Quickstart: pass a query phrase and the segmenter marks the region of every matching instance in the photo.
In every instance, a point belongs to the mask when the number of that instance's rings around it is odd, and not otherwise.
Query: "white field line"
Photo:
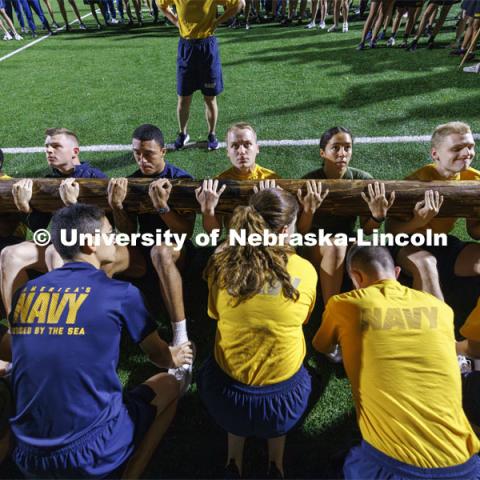
[[[398,136],[376,137],[357,137],[354,144],[382,144],[405,143],[421,143],[429,142],[431,137],[427,135],[422,136]],[[317,146],[319,143],[319,139],[304,139],[300,140],[268,140],[258,141],[259,145],[265,147],[282,147],[305,146]],[[126,152],[131,151],[131,144],[108,144],[106,145],[96,145],[82,146],[81,149],[84,152]],[[2,149],[5,154],[19,154],[44,153],[44,147],[11,147]],[[206,142],[189,143],[186,148],[204,147]],[[219,142],[219,148],[226,148],[225,142]],[[475,139],[480,139],[480,134],[474,134]],[[173,144],[168,144],[167,149],[173,149]]]
[[[8,59],[17,54],[43,41],[50,37],[52,35],[49,33],[41,37],[6,55],[0,58],[0,62],[1,62]],[[55,30],[56,33],[65,29],[65,25]],[[92,15],[93,14],[89,13],[81,17],[82,20],[87,17]],[[78,22],[78,19],[76,19],[69,23],[69,25],[73,25],[73,24]]]

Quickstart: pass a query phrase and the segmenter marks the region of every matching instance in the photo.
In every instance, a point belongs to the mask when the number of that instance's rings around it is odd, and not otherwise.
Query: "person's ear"
[[[88,255],[95,254],[97,249],[93,235],[88,237],[88,239],[85,243],[85,245],[80,246],[80,251],[84,254]]]
[[[438,161],[439,160],[439,156],[436,148],[434,147],[432,147],[431,152],[431,157],[434,161]]]
[[[397,280],[401,272],[401,267],[397,266],[395,266],[395,277]]]
[[[324,159],[326,154],[325,153],[325,152],[321,147],[319,153],[320,157]]]
[[[287,225],[285,225],[281,228],[280,233],[283,234],[288,233],[289,229],[289,226]]]
[[[74,146],[72,150],[72,151],[74,155],[74,156],[78,156],[80,151],[80,150],[79,146]]]
[[[353,284],[356,289],[362,288],[364,278],[362,273],[358,270],[351,270],[349,273]]]

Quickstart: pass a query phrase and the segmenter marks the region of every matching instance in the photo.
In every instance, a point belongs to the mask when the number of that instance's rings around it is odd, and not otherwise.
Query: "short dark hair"
[[[148,141],[152,140],[156,142],[160,146],[163,148],[165,145],[164,137],[162,132],[157,126],[150,124],[143,124],[136,128],[133,133],[132,138],[142,141]]]
[[[53,245],[62,258],[66,260],[73,260],[80,252],[79,234],[94,234],[96,230],[101,230],[102,220],[105,216],[104,211],[97,206],[78,203],[63,208],[57,211],[53,216],[51,224],[51,236]],[[63,229],[70,233],[73,229],[77,231],[77,242],[73,245],[67,246],[62,243],[61,232]],[[71,235],[66,238],[70,239]]]
[[[365,246],[353,245],[348,252],[346,259],[347,270],[349,274],[352,269],[357,268],[370,275],[382,270],[394,270],[395,266],[394,261],[388,249],[382,246]]]
[[[348,128],[340,126],[336,126],[329,129],[323,133],[320,139],[320,149],[325,150],[326,147],[328,143],[332,137],[339,133],[344,133],[348,134],[351,138],[353,144],[353,136],[351,132]]]
[[[1,148],[0,151],[0,171],[2,170],[4,159],[4,154]]]

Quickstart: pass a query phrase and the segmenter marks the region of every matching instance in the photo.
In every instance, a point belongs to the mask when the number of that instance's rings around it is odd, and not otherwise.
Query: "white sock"
[[[186,319],[185,319],[178,322],[173,322],[171,323],[173,332],[173,340],[172,342],[174,346],[187,342],[188,340]]]

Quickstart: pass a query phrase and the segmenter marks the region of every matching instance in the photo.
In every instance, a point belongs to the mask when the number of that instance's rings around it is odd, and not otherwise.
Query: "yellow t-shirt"
[[[446,181],[445,177],[441,177],[436,168],[435,164],[432,163],[417,170],[408,176],[407,176],[405,180],[436,181]],[[424,231],[431,228],[434,233],[449,233],[453,228],[458,218],[433,218],[430,223],[420,229],[419,231]],[[451,181],[480,180],[480,171],[472,168],[469,168],[464,171],[460,172],[454,177],[447,180]]]
[[[408,288],[393,280],[384,280],[368,287],[332,297],[327,304],[321,326],[312,342],[317,350],[327,352],[331,345],[340,343],[347,375],[351,383],[359,426],[364,440],[385,454],[404,463],[423,468],[434,468],[458,465],[465,462],[479,451],[480,445],[462,409],[461,380],[455,349],[453,312],[449,306],[429,294]]]
[[[256,180],[277,179],[281,178],[273,171],[256,164],[254,170],[248,174],[244,174],[237,169],[232,167],[218,175],[216,178],[224,180]]]
[[[479,299],[476,306],[469,315],[463,326],[461,327],[460,331],[461,335],[467,339],[475,341],[480,342],[480,299]]]
[[[215,341],[214,356],[221,369],[232,378],[242,383],[256,386],[276,384],[293,376],[302,365],[306,352],[306,348],[302,325],[307,322],[315,303],[316,294],[317,274],[314,268],[309,262],[294,253],[289,258],[287,269],[293,284],[300,294],[299,299],[295,302],[284,297],[280,286],[275,289],[266,288],[264,293],[259,294],[235,307],[229,303],[232,298],[225,289],[220,290],[209,278],[209,291],[208,312],[210,317],[218,321]]]
[[[19,221],[18,226],[15,228],[15,222],[18,214],[3,214],[3,220],[7,222],[8,226],[2,225],[4,227],[10,229],[11,224],[15,229],[12,235],[21,238],[25,238],[27,233],[27,226]],[[10,180],[13,178],[3,173],[0,177],[0,181],[6,180]]]
[[[238,0],[158,0],[157,3],[160,8],[165,8],[171,6],[175,6],[179,25],[180,36],[186,39],[199,39],[206,38],[214,34],[213,24],[217,15],[217,5],[221,5],[228,9],[238,4]]]

